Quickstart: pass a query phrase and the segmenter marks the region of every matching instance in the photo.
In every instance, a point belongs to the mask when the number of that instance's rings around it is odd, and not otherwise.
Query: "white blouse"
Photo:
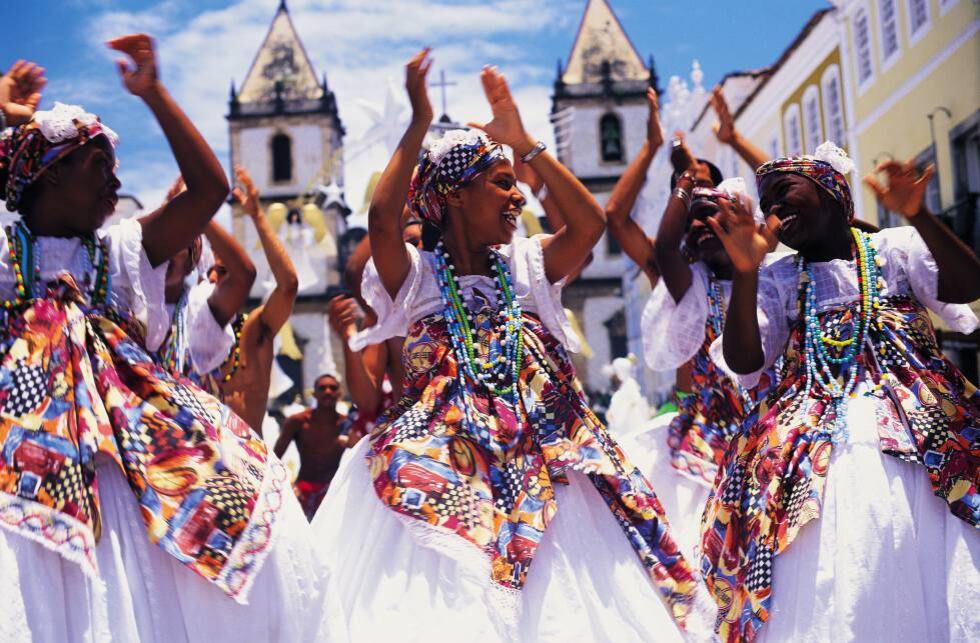
[[[142,226],[137,219],[126,219],[98,233],[107,244],[110,281],[109,303],[118,309],[130,311],[147,329],[146,345],[151,350],[158,348],[168,332],[170,319],[163,304],[167,262],[153,268],[145,253],[142,243]],[[70,274],[82,290],[88,290],[95,270],[88,252],[79,238],[37,237],[35,245],[41,280],[47,283],[62,274]],[[9,299],[14,298],[16,281],[11,262],[6,231],[0,228],[0,298]]]
[[[411,262],[409,271],[393,302],[378,276],[373,259],[368,262],[362,277],[362,296],[378,315],[378,323],[356,334],[350,341],[351,349],[357,351],[392,337],[406,336],[410,324],[444,309],[435,269],[435,255],[406,244]],[[530,238],[515,237],[511,244],[498,248],[508,260],[513,282],[514,292],[523,311],[535,314],[549,331],[570,351],[577,352],[579,348],[578,339],[561,305],[561,293],[565,279],[553,284],[546,277],[541,242],[545,235],[536,235]],[[496,307],[496,279],[487,276],[466,275],[460,277],[463,298],[469,306],[477,299]]]
[[[202,281],[191,287],[188,293],[184,317],[184,335],[188,343],[186,349],[194,372],[200,375],[205,375],[220,367],[228,357],[235,341],[234,332],[230,324],[223,326],[219,325],[209,305],[208,300],[214,290],[214,285],[207,281]],[[167,309],[172,317],[175,306],[168,303]],[[183,371],[185,364],[179,363],[177,369]]]
[[[881,276],[885,283],[881,297],[911,295],[941,318],[949,327],[967,335],[978,327],[978,319],[968,305],[943,303],[938,298],[938,270],[935,260],[917,231],[911,225],[883,230],[870,236],[882,262]],[[789,337],[791,324],[799,315],[798,291],[799,275],[794,255],[787,255],[760,270],[757,308],[764,358],[764,368],[754,373],[736,376],[743,386],[753,386],[764,369],[772,365],[785,350]],[[811,264],[818,313],[858,301],[860,295],[854,260],[835,259]],[[723,356],[721,337],[712,344],[711,353],[713,360],[727,370]]]

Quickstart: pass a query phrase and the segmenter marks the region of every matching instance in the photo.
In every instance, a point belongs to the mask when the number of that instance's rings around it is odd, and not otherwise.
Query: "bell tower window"
[[[272,176],[273,182],[280,183],[291,182],[293,174],[292,147],[292,140],[287,134],[279,133],[272,137],[271,143],[272,161]]]
[[[623,162],[624,152],[623,153],[622,124],[619,117],[613,113],[607,113],[601,117],[599,125],[600,129],[600,137],[601,157],[604,162]]]

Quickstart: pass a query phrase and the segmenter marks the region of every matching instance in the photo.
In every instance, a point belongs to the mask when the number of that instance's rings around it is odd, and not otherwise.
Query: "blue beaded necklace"
[[[491,395],[508,399],[516,410],[519,402],[519,381],[523,347],[523,325],[520,305],[514,295],[512,277],[508,264],[495,249],[490,251],[491,268],[495,275],[497,283],[495,325],[503,331],[491,334],[485,356],[476,348],[477,338],[476,315],[468,309],[462,295],[462,288],[450,256],[440,240],[434,252],[437,280],[444,307],[443,314],[449,330],[451,343],[457,359],[459,381],[464,390],[464,405],[467,418],[473,429],[483,438],[489,438],[489,433],[474,420],[473,410],[468,402],[473,398],[475,387],[480,386]]]
[[[805,389],[808,393],[804,410],[804,418],[812,427],[817,425],[810,420],[811,393],[821,390],[829,396],[836,412],[835,422],[829,433],[833,444],[847,440],[846,419],[847,400],[854,396],[854,390],[860,379],[860,355],[866,343],[869,331],[876,318],[880,303],[881,278],[877,253],[867,233],[851,228],[856,250],[856,268],[860,296],[855,313],[857,320],[854,331],[849,338],[844,340],[825,334],[820,324],[814,284],[814,276],[811,264],[801,257],[796,261],[801,278],[801,298],[803,302]],[[832,355],[827,346],[840,349],[839,357]],[[839,377],[834,375],[834,367],[838,367]]]
[[[708,282],[708,316],[715,338],[720,337],[724,331],[726,313],[722,287],[719,280],[709,273]],[[751,394],[732,377],[731,380],[743,402],[745,411],[748,411],[754,404]]]

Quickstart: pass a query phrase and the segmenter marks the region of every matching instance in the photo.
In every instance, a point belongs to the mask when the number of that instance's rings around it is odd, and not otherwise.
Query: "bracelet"
[[[522,156],[521,155],[521,160],[526,163],[532,160],[542,152],[547,149],[546,145],[542,141],[538,141],[530,151]]]
[[[691,201],[691,197],[690,193],[686,190],[680,187],[676,187],[672,194],[672,195],[680,200],[684,205],[686,210],[690,211]]]
[[[538,201],[541,202],[545,201],[548,197],[549,194],[547,186],[548,185],[542,184],[541,188],[535,192],[535,196]]]

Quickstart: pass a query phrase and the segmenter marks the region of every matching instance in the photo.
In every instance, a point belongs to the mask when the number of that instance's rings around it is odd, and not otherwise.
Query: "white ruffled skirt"
[[[312,524],[319,550],[331,569],[331,594],[342,600],[349,635],[354,642],[397,640],[402,643],[509,641],[614,641],[618,643],[683,640],[628,541],[609,510],[588,479],[579,474],[570,474],[570,486],[556,485],[558,512],[538,549],[521,596],[516,623],[503,624],[499,616],[506,607],[488,601],[489,566],[478,549],[454,535],[421,544],[430,527],[400,517],[376,498],[365,459],[369,440],[364,440],[348,451]]]
[[[99,462],[98,475],[102,516],[102,533],[96,552],[101,580],[93,580],[75,563],[69,562],[40,544],[0,528],[0,641],[46,643],[92,642],[159,643],[241,641],[246,642],[347,641],[338,605],[324,592],[327,576],[324,566],[316,564],[308,522],[294,497],[287,494],[281,513],[281,531],[250,592],[248,605],[241,605],[150,542],[134,494],[114,461]]]
[[[631,434],[619,441],[625,453],[647,478],[663,506],[673,534],[681,550],[696,565],[694,554],[700,540],[700,525],[703,512],[709,493],[709,488],[702,483],[678,471],[671,463],[671,453],[667,442],[669,426],[678,413],[666,413],[650,420],[645,430]]]
[[[779,642],[870,641],[908,642],[980,641],[980,531],[950,513],[943,500],[933,495],[925,470],[920,464],[901,461],[879,451],[873,400],[860,396],[851,400],[848,409],[848,443],[834,446],[820,518],[804,526],[791,546],[774,560],[772,613],[769,622],[762,627],[759,641]]]

